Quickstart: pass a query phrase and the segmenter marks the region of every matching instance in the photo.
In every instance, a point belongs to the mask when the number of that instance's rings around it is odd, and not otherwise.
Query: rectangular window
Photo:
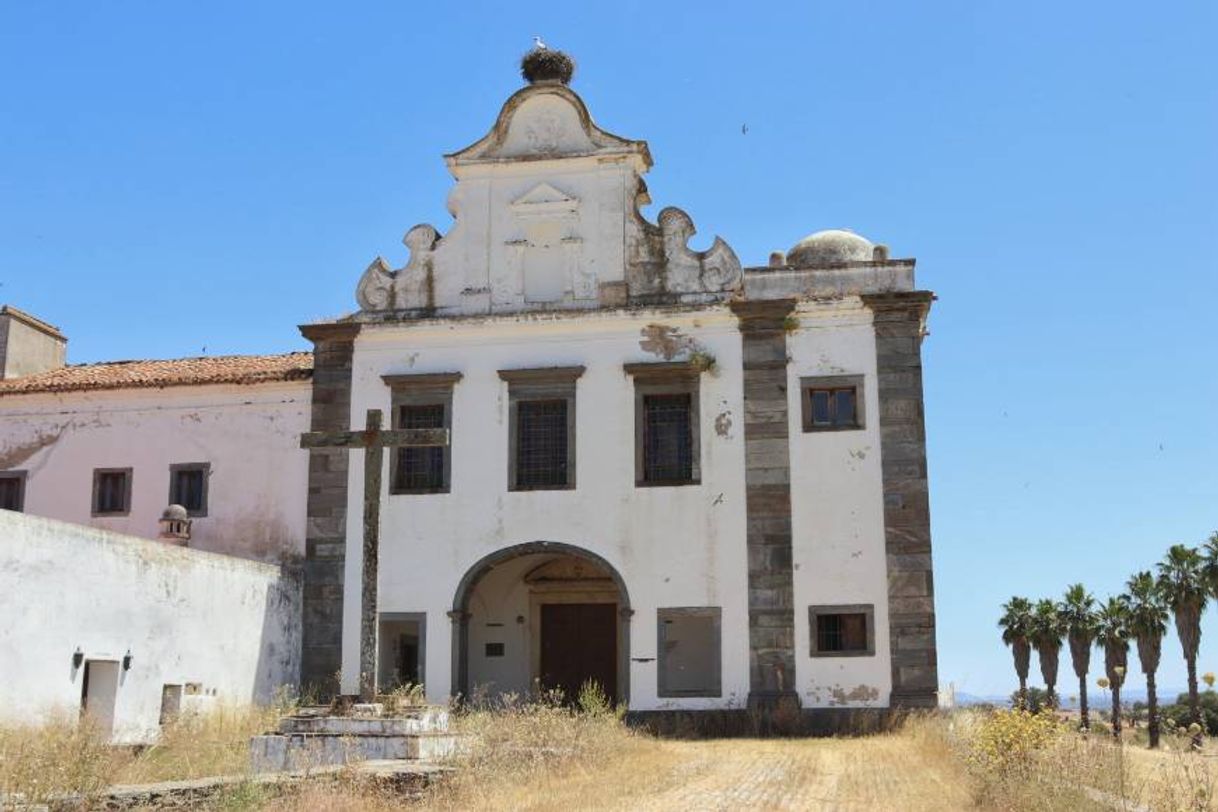
[[[643,479],[649,483],[686,482],[693,479],[692,396],[688,393],[643,395],[644,424],[643,429]]]
[[[636,486],[672,486],[700,484],[699,398],[700,367],[687,362],[627,364],[625,370],[635,379],[635,432]]]
[[[409,447],[398,449],[394,483],[394,493],[422,493],[439,491],[445,488],[445,463],[446,449],[442,447]],[[442,403],[429,404],[402,404],[397,411],[398,428],[407,429],[445,428],[446,405]]]
[[[517,403],[516,443],[516,488],[521,489],[548,488],[566,485],[568,480],[567,467],[568,440],[567,431],[567,401],[562,399],[548,400],[522,400]]]
[[[810,631],[812,637],[811,656],[869,656],[875,654],[874,633],[874,609],[872,604],[859,605],[813,606],[809,609]]]
[[[0,509],[18,512],[23,511],[24,507],[25,484],[27,475],[25,471],[0,472]]]
[[[807,432],[860,429],[864,427],[863,412],[863,376],[859,375],[806,377],[801,379],[803,430]]]
[[[681,607],[658,609],[658,697],[721,697],[721,609],[717,607]]]
[[[208,498],[208,487],[210,468],[209,463],[187,463],[170,465],[170,483],[169,504],[179,505],[186,509],[190,516],[198,517],[207,515]]]
[[[124,515],[129,514],[132,482],[132,468],[123,469],[95,469],[93,480],[93,501],[92,512],[94,516],[115,515]]]
[[[575,487],[575,404],[576,382],[584,370],[583,366],[539,369],[501,370],[498,375],[509,385],[509,464],[508,477],[510,490],[538,490],[571,489]]]
[[[462,377],[461,373],[427,373],[383,376],[383,380],[391,389],[393,408],[393,429],[428,429],[441,428],[452,430],[453,392],[454,386]],[[449,446],[395,448],[392,452],[392,474],[390,482],[390,494],[426,494],[449,493],[451,485],[451,442]]]

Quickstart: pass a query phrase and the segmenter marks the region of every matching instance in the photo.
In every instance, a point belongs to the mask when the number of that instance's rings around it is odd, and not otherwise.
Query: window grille
[[[867,638],[866,617],[865,613],[850,613],[848,614],[822,614],[817,616],[817,651],[822,652],[845,652],[866,651],[868,647]]]
[[[444,489],[445,485],[445,447],[408,447],[398,449],[394,488],[398,492],[421,492]],[[406,404],[399,407],[399,427],[403,429],[445,428],[445,404]]]
[[[521,400],[517,403],[516,487],[522,489],[568,485],[568,403],[566,399],[546,399],[542,400]]]
[[[644,481],[652,483],[659,482],[681,482],[693,479],[693,454],[691,409],[692,403],[691,393],[647,395],[643,396],[644,422]]]

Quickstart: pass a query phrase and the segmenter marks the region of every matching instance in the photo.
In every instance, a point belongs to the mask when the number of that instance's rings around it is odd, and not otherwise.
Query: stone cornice
[[[730,308],[739,320],[741,330],[765,330],[782,329],[784,320],[794,311],[798,300],[792,298],[756,300],[738,300],[730,303]]]
[[[445,373],[388,374],[381,376],[385,384],[393,389],[442,388],[451,388],[463,378],[462,372],[447,372]]]
[[[573,382],[585,372],[585,366],[572,366],[570,367],[555,367],[516,369],[499,370],[498,374],[500,378],[510,384],[517,383],[529,384],[534,383],[568,383]]]
[[[342,322],[332,322],[328,323],[318,323],[302,325],[298,327],[303,337],[315,343],[322,341],[353,341],[360,331],[361,327],[360,323]]]

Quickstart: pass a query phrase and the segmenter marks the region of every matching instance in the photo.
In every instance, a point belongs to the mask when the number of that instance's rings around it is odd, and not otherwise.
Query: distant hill
[[[1010,695],[980,695],[956,691],[956,704],[960,707],[982,704],[988,704],[1004,707],[1010,704]],[[1101,689],[1094,685],[1090,685],[1088,691],[1089,706],[1094,707],[1111,704],[1111,693]],[[1122,690],[1122,704],[1130,704],[1146,701],[1146,692],[1144,687],[1130,685]],[[1160,704],[1172,704],[1179,694],[1187,693],[1184,688],[1159,688],[1158,693]],[[1078,708],[1076,684],[1074,693],[1069,692],[1068,687],[1059,686],[1062,707],[1068,709]]]

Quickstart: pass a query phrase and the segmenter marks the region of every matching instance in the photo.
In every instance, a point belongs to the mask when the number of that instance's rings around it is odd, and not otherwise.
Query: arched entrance
[[[620,574],[602,557],[581,548],[557,542],[532,542],[501,549],[477,562],[462,578],[453,600],[453,694],[463,696],[512,692],[526,694],[537,687],[558,688],[571,698],[586,680],[596,680],[611,698],[624,703],[629,697],[629,596]]]

